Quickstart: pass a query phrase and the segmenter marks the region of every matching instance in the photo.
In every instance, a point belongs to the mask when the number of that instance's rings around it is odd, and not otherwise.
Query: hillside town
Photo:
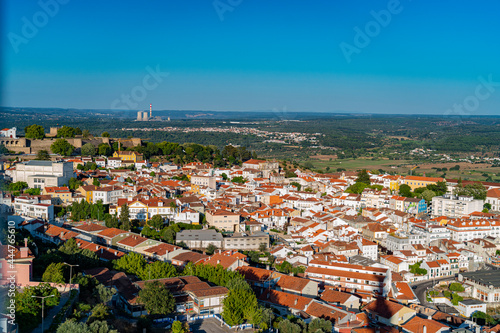
[[[73,304],[73,294],[83,293],[83,277],[93,277],[112,295],[104,302],[109,310],[121,315],[137,328],[141,318],[150,318],[153,329],[200,319],[214,319],[224,328],[295,331],[293,327],[303,325],[334,332],[417,332],[436,333],[459,332],[497,332],[500,300],[500,196],[500,183],[471,181],[408,175],[393,175],[367,170],[317,173],[282,162],[252,158],[228,167],[214,167],[211,163],[194,162],[183,164],[148,160],[139,152],[119,149],[111,156],[87,156],[42,160],[14,161],[4,164],[4,178],[10,181],[10,190],[0,193],[1,211],[9,217],[3,222],[20,235],[16,245],[2,245],[1,282],[19,289],[36,288],[46,281],[61,294],[61,303]],[[250,297],[263,312],[258,316],[237,316],[230,299],[239,291],[229,279],[236,276],[248,284]],[[36,275],[33,265],[56,249],[70,256],[69,248],[92,259],[92,266],[79,262],[46,261],[46,271]],[[153,285],[173,296],[173,307],[167,311],[152,310],[144,295]],[[52,280],[48,277],[58,264],[60,273],[71,266],[70,279]],[[54,250],[44,253],[40,244]],[[131,269],[135,260],[143,267]],[[48,314],[44,329],[50,327]],[[52,324],[57,328],[58,321],[52,317]],[[58,322],[63,322],[69,311]]]

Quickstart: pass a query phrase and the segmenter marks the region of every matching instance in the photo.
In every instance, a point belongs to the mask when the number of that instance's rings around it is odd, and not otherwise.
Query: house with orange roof
[[[215,253],[215,254],[203,260],[201,263],[208,265],[215,266],[221,265],[224,269],[232,271],[236,270],[239,267],[248,266],[248,263],[243,260],[231,255],[225,255],[222,253]]]
[[[441,182],[446,181],[444,178],[436,177],[431,177],[411,176],[406,176],[403,181],[403,183],[409,186],[413,192],[416,188],[425,187],[432,184],[437,184],[437,182]]]
[[[116,242],[116,246],[126,251],[135,251],[144,248],[159,244],[160,242],[140,236],[140,235],[132,233],[128,236]]]
[[[491,207],[491,211],[496,212],[500,212],[500,188],[492,188],[487,191],[487,193],[485,203],[489,204]]]
[[[437,321],[431,319],[427,319],[415,316],[401,326],[405,332],[412,333],[418,333],[422,332],[431,333],[443,333],[450,332],[450,327]]]
[[[393,255],[385,255],[380,257],[380,262],[385,265],[389,267],[392,271],[397,272],[407,271],[409,270],[408,263],[407,261],[401,258],[397,257]]]
[[[341,307],[346,310],[353,309],[358,309],[361,304],[361,298],[353,294],[344,292],[331,288],[327,288],[322,292],[320,296],[321,300],[330,304]]]
[[[416,316],[416,311],[399,303],[387,300],[383,298],[378,298],[365,306],[362,310],[368,313],[369,316],[372,323],[377,323],[387,325],[400,326],[408,321],[412,318]]]
[[[52,187],[46,186],[41,193],[43,194],[41,195],[50,195],[52,199],[52,201],[55,205],[59,205],[68,203],[72,202],[72,193],[69,189],[69,188],[65,186],[59,187]]]

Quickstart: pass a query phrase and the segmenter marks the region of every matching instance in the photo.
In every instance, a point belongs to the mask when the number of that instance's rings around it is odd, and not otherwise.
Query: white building
[[[486,199],[486,203],[490,204],[491,206],[491,210],[494,211],[499,212],[500,210],[500,190],[499,188],[496,188],[488,190]]]
[[[0,131],[0,137],[11,138],[15,139],[17,138],[16,134],[17,128],[15,127],[11,128],[5,128],[1,130]]]
[[[471,317],[474,313],[479,311],[482,312],[486,313],[486,303],[480,301],[475,299],[466,299],[458,302],[458,306],[455,308],[459,311],[460,315],[461,315],[467,318]]]
[[[51,204],[45,204],[39,202],[38,198],[20,197],[16,197],[14,200],[14,206],[13,204],[15,214],[27,217],[37,218],[41,218],[46,220],[50,222],[54,220],[54,206]]]
[[[108,186],[106,187],[96,188],[93,192],[93,203],[97,203],[100,200],[102,200],[102,204],[116,204],[119,198],[123,196],[123,188],[118,186]]]
[[[385,242],[386,247],[389,251],[396,252],[394,251],[410,250],[413,248],[412,245],[417,244],[425,244],[426,242],[424,236],[412,234],[408,235],[401,235],[389,234]]]
[[[109,157],[107,160],[107,167],[110,168],[119,168],[122,166],[122,162],[121,158],[117,157]]]
[[[482,211],[484,202],[485,201],[481,200],[473,199],[473,197],[461,196],[458,197],[454,195],[448,194],[444,194],[446,195],[433,197],[432,202],[432,217],[446,216],[453,218],[457,218],[466,216],[474,212]]]
[[[11,170],[11,176],[14,182],[22,181],[27,183],[30,188],[38,188],[42,189],[46,186],[62,186],[69,183],[69,179],[73,177],[73,163],[69,162],[57,162],[33,160],[27,162],[15,164],[15,170]]]
[[[433,241],[441,239],[450,239],[451,235],[450,231],[446,226],[435,224],[429,224],[421,225],[417,224],[412,227],[412,233],[423,236],[426,244],[430,244]]]

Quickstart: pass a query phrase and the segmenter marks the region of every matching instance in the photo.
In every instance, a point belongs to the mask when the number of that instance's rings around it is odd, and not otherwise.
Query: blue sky
[[[44,10],[38,1],[2,0],[5,21],[2,32],[3,102],[6,106],[34,107],[147,109],[150,102],[158,109],[242,111],[265,110],[429,114],[500,114],[500,82],[500,64],[499,21],[500,1],[484,0],[480,5],[471,1],[373,1],[326,1],[200,0],[96,1],[66,0],[55,9],[53,5]],[[148,69],[158,69],[163,73],[158,81],[148,76]],[[374,12],[383,18],[382,24],[375,21]],[[362,31],[364,37],[356,41],[357,31]],[[494,82],[487,87],[481,86],[485,80]],[[42,0],[51,5],[59,0]],[[467,108],[452,108],[465,103]],[[27,29],[31,24],[36,32]]]

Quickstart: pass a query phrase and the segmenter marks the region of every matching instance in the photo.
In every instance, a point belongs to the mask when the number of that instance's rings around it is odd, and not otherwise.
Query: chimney
[[[427,333],[427,329],[425,325],[423,325],[423,330],[422,331],[423,333]]]
[[[24,243],[25,245],[23,246],[28,247],[28,239],[26,238],[24,238]]]
[[[26,245],[25,247],[20,248],[20,252],[21,258],[27,258],[28,256],[29,249]]]
[[[220,260],[217,260],[217,264],[220,264]]]
[[[298,301],[297,297],[294,301],[294,305],[296,306],[298,302]]]

